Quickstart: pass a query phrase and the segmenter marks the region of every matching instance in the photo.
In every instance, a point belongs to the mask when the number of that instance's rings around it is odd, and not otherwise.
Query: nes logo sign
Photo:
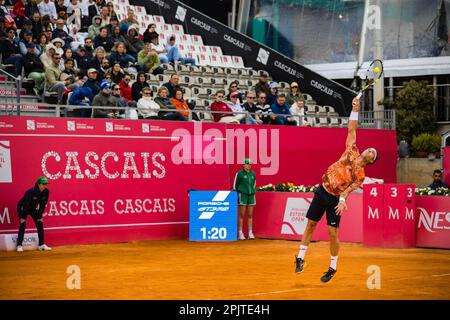
[[[294,235],[301,235],[303,234],[307,224],[307,220],[306,215],[310,205],[312,199],[308,198],[288,198],[286,204],[284,217],[281,232],[281,234]]]
[[[262,48],[260,48],[258,53],[257,60],[259,62],[263,64],[263,65],[267,65],[268,59],[270,55],[270,52]]]

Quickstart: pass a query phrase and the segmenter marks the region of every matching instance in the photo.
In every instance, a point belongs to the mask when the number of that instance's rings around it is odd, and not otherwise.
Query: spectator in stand
[[[92,24],[89,26],[88,31],[88,37],[92,38],[93,39],[100,34],[101,23],[101,19],[100,16],[94,16],[92,19]]]
[[[14,4],[12,13],[13,13],[17,28],[20,29],[22,29],[24,22],[24,21],[28,19],[28,16],[26,15],[25,8],[26,0],[16,0],[18,1]]]
[[[297,82],[292,82],[290,86],[290,93],[287,95],[286,100],[288,105],[291,106],[296,102],[298,97],[302,97],[303,98],[302,94],[299,89],[299,86]]]
[[[46,90],[49,92],[58,92],[58,99],[57,104],[63,104],[63,98],[65,90],[68,89],[75,90],[79,88],[79,84],[72,83],[68,80],[62,81],[59,80],[61,75],[61,70],[59,69],[59,65],[61,58],[60,54],[54,53],[52,56],[52,62],[53,62],[51,66],[45,69],[45,80]]]
[[[76,51],[79,46],[84,44],[84,41],[86,33],[82,33],[78,32],[79,30],[79,28],[75,25],[71,25],[69,34],[72,38],[73,39],[71,43],[70,44],[70,48],[71,46],[72,50]]]
[[[114,5],[113,2],[108,2],[106,5],[106,6],[108,10],[108,15],[111,19],[113,17],[117,18],[117,15],[114,9]]]
[[[258,109],[256,105],[256,95],[255,91],[249,91],[247,94],[246,98],[246,102],[242,105],[242,108],[247,111],[251,114],[250,117],[254,119],[252,120],[257,124],[263,124],[263,121],[259,118]]]
[[[91,89],[88,87],[83,87],[74,91],[70,95],[68,103],[69,105],[78,106],[91,106],[92,102],[94,96]],[[84,117],[90,117],[91,109],[76,109],[74,110],[68,110],[68,117],[77,117],[79,116]]]
[[[67,6],[63,3],[65,3],[65,0],[56,0],[55,6],[58,17],[58,19],[61,19],[66,20],[67,18]]]
[[[101,8],[100,13],[100,18],[102,19],[101,26],[102,27],[107,27],[110,23],[110,18],[108,14],[108,10],[106,6],[105,6]]]
[[[53,44],[49,43],[45,48],[45,53],[43,54],[41,54],[40,59],[44,66],[44,69],[46,69],[52,65],[53,64],[53,60],[52,57],[55,52],[56,54],[56,48]]]
[[[96,16],[100,16],[100,9],[103,4],[104,6],[104,0],[95,0],[95,2],[91,2],[91,3],[88,7],[88,12],[89,20],[91,20]]]
[[[39,13],[39,9],[38,7],[37,0],[30,0],[26,3],[25,8],[25,12],[28,17],[32,16],[31,17],[33,18],[35,12]],[[39,32],[35,34],[38,34],[42,31],[39,31]]]
[[[42,32],[45,33],[50,42],[51,38],[52,40],[52,32],[54,28],[52,23],[51,20],[50,16],[46,15],[45,14],[42,18],[41,23],[42,21]]]
[[[297,122],[290,116],[291,114],[289,108],[289,107],[286,103],[286,98],[285,94],[278,94],[276,101],[271,105],[271,108],[274,115],[271,116],[273,121],[274,121],[274,124],[281,125],[297,125]]]
[[[35,47],[36,47],[34,43],[28,43],[26,46],[27,50],[26,54],[22,58],[22,63],[24,70],[25,77],[33,79],[34,83],[34,87],[33,89],[36,95],[42,95],[44,87],[45,75],[44,71],[44,67],[42,63],[35,53]]]
[[[191,110],[188,104],[184,99],[183,94],[183,90],[179,87],[175,87],[174,92],[174,97],[171,98],[170,102],[175,106],[177,110],[184,110],[186,111],[180,113],[186,118],[189,119],[189,111]],[[195,112],[192,112],[192,120],[196,121],[200,121],[200,120]]]
[[[116,83],[120,83],[125,75],[125,73],[120,66],[120,63],[116,62],[112,64],[112,66],[108,72],[111,73],[113,82]]]
[[[152,24],[149,24],[143,35],[143,39],[144,43],[150,43],[152,38],[155,36],[159,37],[159,34],[155,31],[156,29],[156,24],[154,23],[150,23]]]
[[[160,105],[157,104],[152,98],[152,90],[148,87],[143,87],[141,93],[142,97],[138,100],[137,105],[138,110],[140,119],[149,119],[158,120],[162,118],[158,115],[160,109]]]
[[[39,11],[42,17],[46,16],[47,14],[49,17],[51,22],[53,22],[57,20],[58,19],[58,15],[56,9],[55,3],[53,1],[49,0],[42,0],[38,5]]]
[[[55,50],[57,54],[63,55],[64,51],[65,41],[60,38],[55,38],[50,42],[55,46]]]
[[[52,35],[52,39],[58,38],[62,39],[65,43],[65,45],[69,46],[69,45],[71,41],[72,43],[73,39],[66,30],[65,27],[65,23],[63,19],[58,19],[56,22],[56,28],[53,30]]]
[[[70,0],[70,2],[67,8],[67,20],[66,22],[68,26],[71,25],[76,25],[80,31],[81,27],[81,2],[80,4],[78,0]]]
[[[89,68],[90,59],[86,54],[86,50],[83,45],[80,45],[74,55],[74,58],[77,64],[81,78],[87,75],[87,71]]]
[[[125,38],[121,33],[120,28],[119,26],[116,26],[111,29],[111,37],[114,43],[121,42],[126,43],[126,39]]]
[[[150,73],[155,75],[159,74],[163,74],[163,70],[157,54],[156,52],[150,49],[150,44],[145,44],[144,49],[141,50],[138,55],[138,64],[141,70],[142,71]]]
[[[12,28],[6,29],[7,38],[2,41],[1,48],[2,58],[3,64],[14,64],[15,68],[15,76],[21,75],[22,71],[22,56],[20,52],[19,44],[15,40],[17,34],[16,29]]]
[[[101,84],[101,91],[94,97],[92,105],[100,107],[117,107],[117,101],[111,94],[112,85],[104,80]],[[93,117],[96,118],[113,118],[113,119],[117,118],[118,113],[118,109],[94,109]]]
[[[126,53],[126,48],[124,43],[122,42],[116,42],[114,46],[111,53],[109,58],[110,64],[114,63],[115,62],[119,62],[121,67],[124,71],[128,71],[127,68],[128,68],[130,63],[135,63],[135,61],[134,57]]]
[[[20,40],[24,39],[24,34],[29,31],[32,32],[32,20],[28,19],[26,19],[23,24],[23,28],[21,30],[19,34],[19,38]]]
[[[82,29],[81,27],[80,31],[86,32],[91,20],[89,17],[89,10],[90,0],[80,0],[81,10],[81,15]]]
[[[103,60],[106,59],[106,53],[104,48],[100,46],[101,47],[97,47],[94,51],[94,55],[92,59],[91,59],[89,63],[89,67],[94,68],[98,70],[101,68]]]
[[[169,81],[169,82],[163,84],[163,86],[167,88],[169,92],[169,97],[172,98],[174,97],[175,91],[175,87],[179,87],[179,76],[177,73],[173,73],[170,78]]]
[[[443,182],[442,181],[442,174],[441,170],[437,169],[433,171],[433,181],[428,187],[433,190],[435,190],[439,188],[449,188],[449,186]]]
[[[98,94],[101,90],[100,82],[98,81],[97,74],[97,70],[93,68],[90,68],[88,71],[87,75],[88,77],[87,81],[84,83],[83,87],[89,87],[91,90],[94,96]]]
[[[159,36],[153,35],[151,39],[151,49],[156,52],[157,52],[159,60],[160,60],[162,64],[167,64],[169,61],[167,55],[167,51],[163,44],[160,44],[159,41]]]
[[[163,86],[158,89],[158,95],[155,99],[155,102],[159,105],[161,109],[171,109],[176,110],[176,107],[170,102],[170,98],[168,96],[168,91],[166,87]],[[180,113],[176,111],[161,111],[160,110],[159,115],[163,120],[170,120],[187,121],[187,119]]]
[[[20,52],[22,56],[26,55],[28,51],[27,46],[28,44],[33,43],[34,45],[33,38],[32,40],[33,35],[32,31],[26,31],[24,35],[24,39],[19,42],[19,44]],[[41,52],[37,50],[36,51],[36,46],[33,51],[37,57],[40,56]]]
[[[89,59],[93,59],[92,58],[94,54],[94,43],[93,38],[92,38],[88,36],[84,40],[84,47],[86,51],[86,55]]]
[[[37,36],[37,39],[36,50],[39,50],[40,53],[40,57],[43,53],[44,54],[47,44],[49,44],[49,39],[45,33],[43,32]]]
[[[94,39],[94,45],[96,48],[101,46],[102,47],[103,47],[106,52],[110,52],[114,45],[113,41],[112,43],[112,39],[108,34],[108,28],[106,27],[101,27],[100,29],[100,33]]]
[[[116,27],[118,27],[120,32],[120,24],[118,20],[117,16],[111,16],[110,18],[110,22],[107,26],[109,30],[109,34],[113,35],[113,29]]]
[[[110,83],[113,84],[114,84],[113,82],[111,73],[107,72],[106,72],[103,77],[103,80],[105,80]]]
[[[102,79],[106,79],[106,77],[108,74],[111,80],[109,81],[112,82],[112,76],[110,72],[110,67],[109,60],[105,58],[102,61],[99,69],[97,69],[98,74],[98,78],[104,80]]]
[[[139,23],[135,18],[134,14],[134,10],[130,8],[129,8],[127,12],[127,18],[123,19],[121,22],[122,25],[124,25],[124,24],[129,26],[134,25],[139,25]]]
[[[142,96],[142,92],[144,88],[149,87],[149,85],[146,80],[146,76],[144,72],[139,72],[137,75],[136,81],[133,84],[131,89],[132,91],[132,98],[134,101],[138,101]]]
[[[65,60],[64,65],[64,69],[63,69],[59,80],[69,80],[70,84],[71,84],[75,83],[79,85],[79,87],[83,87],[84,83],[84,81],[80,79],[79,73],[74,67],[74,63],[75,63],[74,59],[70,58],[69,58]]]
[[[138,34],[139,27],[134,25],[133,25],[128,28],[126,39],[127,43],[127,52],[132,55],[138,55],[138,54],[143,48],[143,43],[140,39],[139,32]]]
[[[262,120],[263,124],[269,124],[272,122],[271,115],[272,114],[271,107],[270,105],[266,103],[266,94],[262,91],[261,90],[258,96],[258,100],[256,106],[258,115],[259,115],[260,120]]]
[[[220,112],[225,112],[223,113],[212,113],[215,122],[240,124],[240,119],[234,116],[231,109],[229,107],[223,100],[224,100],[225,92],[224,90],[218,90],[216,93],[215,101],[211,104],[211,111]]]
[[[236,92],[238,95],[238,102],[241,103],[243,102],[243,98],[242,94],[238,91],[238,87],[239,83],[236,79],[235,81],[232,81],[229,85],[229,92],[226,97],[227,97],[227,100],[230,101],[231,95],[231,94]]]
[[[278,83],[274,82],[273,81],[270,85],[270,92],[267,96],[266,94],[266,103],[272,106],[276,101],[278,94]]]
[[[136,107],[136,101],[133,100],[131,87],[129,84],[131,80],[131,78],[130,74],[126,73],[124,73],[124,77],[123,77],[121,82],[120,80],[119,86],[121,89],[120,94],[124,99],[128,106],[132,107]]]
[[[33,39],[37,39],[37,37],[40,33],[41,35],[42,29],[41,16],[39,12],[39,11],[32,13],[32,25]],[[36,0],[31,0],[34,1]]]
[[[112,83],[105,79],[107,82],[112,84],[112,95],[116,100],[118,108],[119,107],[124,108],[124,109],[128,107],[128,105],[124,98],[121,95],[121,89],[119,84]],[[124,112],[123,110],[119,110],[119,114],[124,114]]]
[[[176,39],[177,38],[173,35],[169,37],[165,47],[168,53],[167,54],[168,59],[170,63],[174,63],[175,64],[179,62],[183,63],[184,64],[188,64],[195,65],[195,59],[186,57],[181,57],[178,46],[175,43]]]
[[[0,0],[0,18],[4,18],[7,15],[9,15],[9,11],[4,4],[5,1],[4,0]]]
[[[241,105],[238,99],[239,99],[239,92],[235,91],[230,94],[230,101],[227,101],[227,104],[233,112],[239,112],[241,113],[235,115],[235,117],[240,119],[241,123],[242,124],[243,124],[247,123],[246,118],[246,114],[240,112],[246,112]],[[250,125],[251,124],[256,124],[256,120],[252,117],[248,117]]]
[[[77,63],[74,59],[74,57],[72,49],[66,49],[63,54],[61,58],[60,65],[60,69],[62,72],[65,68],[65,61],[69,59],[74,60],[73,63],[74,63],[73,68],[73,69],[78,71],[78,67]]]
[[[264,70],[260,72],[260,78],[258,83],[256,84],[254,89],[257,95],[259,96],[260,92],[264,92],[266,96],[267,97],[270,93],[269,78],[269,74],[265,71]]]
[[[302,95],[297,95],[296,98],[296,102],[291,106],[290,111],[292,115],[300,116],[298,119],[296,118],[298,125],[300,125],[300,123],[304,126],[311,126],[311,124],[306,120],[305,115],[305,104],[304,99]]]

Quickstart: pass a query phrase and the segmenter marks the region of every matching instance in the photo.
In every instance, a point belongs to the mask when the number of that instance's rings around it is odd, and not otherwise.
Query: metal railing
[[[20,75],[16,77],[12,75],[5,70],[1,68],[0,69],[0,75],[5,75],[7,78],[12,80],[8,80],[3,84],[4,88],[0,90],[0,95],[2,99],[2,101],[4,100],[8,101],[9,100],[18,104],[20,104],[21,100],[20,92],[22,88],[22,78]],[[18,108],[17,113],[18,111],[18,115],[20,115],[20,108]],[[15,92],[15,94],[8,94],[11,92]]]

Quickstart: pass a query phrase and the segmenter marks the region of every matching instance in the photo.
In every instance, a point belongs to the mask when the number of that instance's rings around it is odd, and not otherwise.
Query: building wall
[[[416,185],[416,187],[425,187],[431,184],[433,171],[436,169],[441,169],[442,167],[441,159],[430,160],[427,158],[403,158],[398,160],[397,165],[397,183],[402,184],[411,183]]]

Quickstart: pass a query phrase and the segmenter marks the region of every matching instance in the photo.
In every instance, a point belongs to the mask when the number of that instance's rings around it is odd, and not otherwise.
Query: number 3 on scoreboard
[[[391,190],[391,197],[393,198],[397,197],[397,187],[392,187]]]

